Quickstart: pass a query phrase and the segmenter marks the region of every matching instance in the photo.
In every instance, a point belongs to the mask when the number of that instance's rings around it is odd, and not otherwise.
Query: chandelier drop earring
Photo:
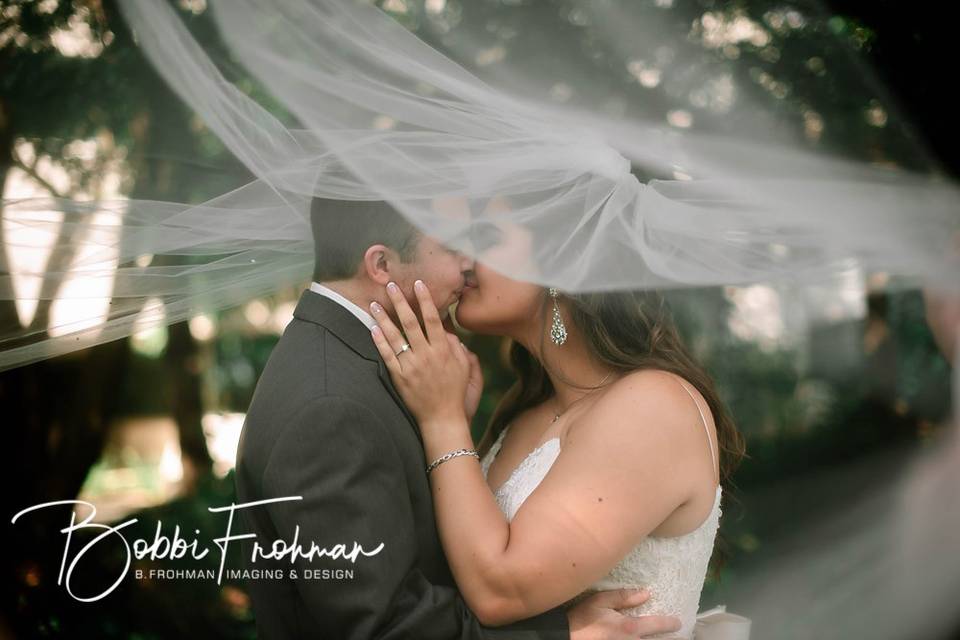
[[[557,302],[558,292],[556,288],[550,287],[549,294],[553,300],[552,323],[550,333],[551,341],[558,346],[564,344],[567,338],[567,331],[560,314]]]

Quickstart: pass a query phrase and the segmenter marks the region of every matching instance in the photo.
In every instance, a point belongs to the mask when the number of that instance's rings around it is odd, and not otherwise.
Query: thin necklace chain
[[[552,424],[556,422],[563,414],[573,406],[593,393],[598,390],[601,385],[609,379],[613,372],[609,372],[598,384],[596,389],[592,389],[576,400],[571,403],[559,413],[556,413],[551,423]]]

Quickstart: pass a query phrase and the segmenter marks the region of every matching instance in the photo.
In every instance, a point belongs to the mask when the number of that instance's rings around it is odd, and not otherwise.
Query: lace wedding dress
[[[713,509],[703,523],[692,532],[674,537],[647,537],[635,547],[604,577],[589,587],[587,591],[570,600],[566,605],[571,605],[595,591],[623,588],[648,587],[652,597],[641,606],[622,611],[630,616],[652,614],[677,616],[682,622],[681,630],[671,638],[693,638],[700,598],[721,515],[721,489],[718,485]],[[532,450],[495,492],[495,499],[508,521],[512,520],[522,504],[544,478],[560,453],[560,438],[554,437]],[[502,446],[502,441],[509,428],[509,424],[501,433],[481,462],[483,474],[486,478],[490,465]],[[685,385],[681,384],[697,405],[706,430],[706,425],[700,405]],[[713,444],[707,436],[713,453]]]

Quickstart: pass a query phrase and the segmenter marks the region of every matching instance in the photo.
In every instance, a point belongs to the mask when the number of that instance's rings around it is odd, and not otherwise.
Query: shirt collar
[[[377,324],[371,314],[356,304],[337,292],[313,280],[310,286],[310,290],[332,300],[345,308],[360,320],[369,329],[371,329]]]

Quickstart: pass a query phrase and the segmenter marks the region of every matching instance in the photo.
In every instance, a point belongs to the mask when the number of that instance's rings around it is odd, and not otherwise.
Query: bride
[[[677,637],[691,638],[721,513],[721,484],[744,451],[742,441],[708,377],[686,351],[657,294],[629,291],[568,295],[503,276],[478,261],[456,309],[456,322],[474,332],[511,337],[510,360],[518,378],[497,409],[476,453],[469,427],[483,388],[478,359],[444,328],[429,292],[419,281],[414,288],[425,331],[399,288],[386,287],[406,339],[381,307],[374,305],[373,337],[394,383],[419,422],[442,544],[462,596],[484,625],[499,625],[526,618],[596,591],[627,587],[646,587],[651,599],[626,613],[677,616],[682,622]],[[517,241],[500,242],[495,250],[517,250]]]

